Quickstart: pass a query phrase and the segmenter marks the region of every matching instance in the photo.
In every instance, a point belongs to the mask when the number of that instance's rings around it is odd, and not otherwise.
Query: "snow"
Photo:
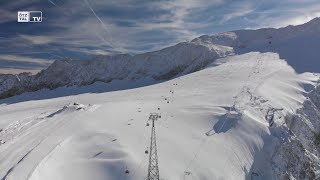
[[[189,42],[181,43],[158,51],[135,55],[99,56],[89,61],[75,61],[71,60],[57,61],[47,69],[34,76],[28,74],[10,75],[0,75],[0,98],[12,97],[0,100],[0,180],[21,179],[39,180],[46,179],[78,179],[112,180],[121,179],[146,179],[149,156],[145,152],[149,146],[151,127],[146,125],[149,115],[154,112],[161,114],[161,118],[156,122],[156,128],[160,174],[161,178],[166,180],[245,179],[313,179],[320,177],[319,154],[320,126],[319,122],[320,114],[319,44],[320,19],[317,18],[305,24],[276,29],[243,30],[202,36]]]
[[[302,107],[306,99],[304,85],[308,84],[314,86],[319,78],[316,74],[309,73],[299,74],[284,60],[276,53],[251,52],[219,59],[203,70],[153,85],[132,89],[107,92],[79,93],[60,95],[58,94],[76,89],[72,87],[64,87],[51,91],[47,90],[25,94],[0,101],[0,137],[5,143],[0,145],[0,176],[3,180],[18,179],[28,179],[32,180],[43,179],[93,179],[97,180],[136,179],[145,179],[147,174],[148,156],[145,152],[149,145],[151,127],[145,125],[151,112],[161,113],[161,117],[156,123],[156,128],[160,174],[161,178],[169,180],[184,179],[200,180],[209,179],[249,179],[256,176],[271,180],[274,176],[270,160],[282,136],[271,131],[271,127],[282,127],[285,115]],[[52,93],[52,99],[40,98],[36,100],[18,101],[14,98],[23,99],[29,96],[43,96],[47,93]],[[90,88],[102,88],[100,84],[92,84]],[[78,92],[83,92],[89,87],[78,87]],[[130,173],[126,174],[127,169]]]
[[[177,77],[200,70],[220,58],[231,56],[240,55],[252,52],[261,52],[259,53],[273,52],[279,54],[280,58],[285,60],[297,73],[314,72],[319,73],[320,57],[319,45],[320,39],[320,18],[316,18],[311,21],[298,26],[289,26],[284,28],[276,29],[271,28],[254,30],[241,30],[201,36],[189,42],[185,42],[157,51],[134,55],[123,54],[112,56],[98,56],[88,60],[57,60],[46,69],[34,75],[24,73],[17,75],[0,75],[0,98],[2,99],[27,92],[31,92],[44,89],[54,89],[66,86],[83,86],[92,84],[98,82],[103,82],[108,83],[114,81],[142,81],[146,78],[150,80],[147,85],[156,83]]]

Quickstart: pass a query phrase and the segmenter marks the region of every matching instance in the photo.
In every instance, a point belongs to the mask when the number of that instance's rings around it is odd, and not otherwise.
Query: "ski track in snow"
[[[145,125],[149,112],[156,111],[162,113],[162,119],[157,122],[157,131],[159,140],[160,164],[166,163],[168,154],[161,154],[171,150],[162,148],[166,142],[160,139],[168,137],[163,133],[176,134],[170,137],[188,136],[184,129],[190,129],[193,138],[188,140],[194,145],[187,151],[188,156],[183,158],[182,163],[178,165],[179,169],[173,177],[180,179],[202,179],[209,176],[204,171],[200,171],[198,167],[202,162],[206,163],[203,158],[209,151],[216,151],[224,147],[218,144],[213,146],[219,149],[211,149],[213,142],[217,143],[225,137],[232,137],[243,124],[257,127],[268,127],[273,125],[276,113],[283,109],[273,107],[272,102],[259,94],[265,83],[265,77],[274,78],[271,74],[280,72],[274,68],[272,72],[262,69],[276,67],[273,63],[277,63],[277,59],[266,65],[262,64],[274,56],[267,54],[262,54],[252,53],[239,59],[251,58],[245,62],[250,65],[251,69],[237,68],[239,60],[232,59],[217,67],[211,68],[157,85],[144,88],[156,94],[148,94],[141,89],[102,94],[103,100],[99,97],[95,100],[99,104],[78,109],[78,106],[66,106],[42,115],[42,119],[25,130],[18,133],[15,143],[22,142],[22,138],[33,137],[37,129],[41,129],[39,136],[30,144],[34,144],[31,149],[26,149],[24,155],[15,162],[4,174],[2,180],[9,179],[14,176],[18,167],[33,155],[35,150],[44,148],[43,142],[49,143],[50,134],[66,127],[66,123],[71,127],[75,125],[75,121],[70,121],[70,116],[74,119],[73,115],[81,114],[85,115],[79,122],[87,125],[90,130],[99,128],[99,123],[107,123],[103,129],[111,131],[121,137],[121,143],[130,144],[123,134],[127,131],[139,135],[138,141],[131,139],[137,145],[142,146],[139,151],[143,151],[148,146],[149,130]],[[260,174],[264,172],[259,168],[249,174],[250,164],[253,158],[246,144],[241,144],[231,141],[233,148],[229,147],[221,152],[227,152],[228,155],[213,156],[219,164],[220,171],[229,167],[234,168],[232,175],[226,177],[233,179],[237,177],[251,176],[255,173]],[[208,76],[208,71],[217,73],[211,76],[219,78],[224,77],[233,81],[233,76],[238,76],[237,72],[243,69],[248,73],[240,72],[244,77],[233,89],[228,95],[228,103],[216,104],[220,100],[215,100],[214,104],[210,104],[217,96],[208,96],[204,89],[187,82],[198,82],[197,78]],[[42,176],[49,172],[46,168],[56,168],[50,165],[63,156],[67,156],[65,148],[70,146],[60,145],[67,138],[62,135],[60,137],[54,138],[48,147],[44,149],[39,157],[28,169],[24,177],[31,179]],[[179,112],[189,113],[193,118],[197,112],[213,114],[219,106],[217,117],[221,117],[220,121],[208,121],[203,129],[187,118],[186,124],[177,123],[184,116]],[[148,160],[146,154],[137,156],[135,166],[123,165],[119,173],[127,167],[132,172],[126,177],[145,177],[140,173],[145,171]],[[121,109],[125,108],[130,112],[122,118],[117,117],[118,115],[105,116],[112,113],[118,105],[108,99],[112,96],[116,96],[126,103],[120,104]],[[104,157],[104,150],[97,149],[96,151],[86,155],[86,161],[92,163],[90,159],[100,159]],[[0,148],[2,152],[14,147],[9,141]],[[121,106],[127,106],[128,98],[133,100],[133,110]],[[177,135],[175,132],[178,124],[184,126],[189,123],[194,124],[187,128],[180,127]],[[188,93],[198,94],[195,101],[184,97],[189,96]],[[159,171],[164,173],[163,177],[170,177],[162,165]],[[234,67],[234,71],[224,72],[224,68],[229,68]],[[222,88],[223,93],[225,88],[215,85],[217,81],[212,81],[214,87]],[[115,119],[110,117],[116,117],[118,124],[108,123]],[[214,130],[207,131],[208,126],[216,126]],[[33,121],[29,119],[21,121],[27,124]],[[102,119],[95,123],[91,123],[95,118]],[[243,116],[247,116],[250,120],[243,121]],[[89,97],[93,95],[84,95],[85,99]],[[198,120],[207,119],[199,116]],[[202,80],[202,84],[210,81]],[[219,157],[227,157],[227,159],[219,159]],[[171,111],[171,109],[178,109],[178,111]],[[120,130],[116,133],[113,129]],[[179,144],[179,139],[174,141]],[[130,93],[137,91],[140,93]],[[233,120],[235,124],[230,124]],[[39,145],[35,141],[41,142]],[[135,149],[132,153],[137,153]],[[180,163],[175,161],[171,163]],[[186,152],[182,151],[181,155]],[[224,73],[228,73],[227,77]]]
[[[0,137],[2,140],[2,136],[8,134],[16,134],[16,136],[14,136],[10,139],[8,139],[5,142],[6,145],[16,138],[19,142],[19,138],[28,136],[30,130],[39,127],[39,123],[47,121],[69,109],[73,110],[70,112],[75,112],[80,110],[84,110],[86,108],[90,111],[90,107],[86,107],[82,105],[78,105],[74,106],[70,105],[67,105],[62,108],[56,111],[49,113],[41,113],[41,115],[42,116],[26,118],[31,120],[26,122],[25,124],[21,123],[23,120],[18,123],[12,124],[8,126],[9,128],[4,129],[3,134],[0,133]],[[46,135],[39,138],[40,141],[33,147],[16,162],[18,163],[15,164],[9,169],[1,180],[6,180],[18,165],[22,162],[23,162],[26,157],[33,152],[34,148],[35,149],[53,133],[54,133],[56,129],[63,127],[65,123],[65,119],[63,118],[53,120],[55,121],[55,125],[52,124],[50,128],[51,130],[52,131],[48,131]],[[37,121],[30,126],[26,128],[23,128],[27,125],[32,123],[33,121]],[[46,157],[58,146],[56,145],[48,154]],[[35,140],[31,142],[31,144],[36,141],[38,140],[36,138]],[[14,125],[18,125],[17,124],[22,127],[18,127]],[[22,132],[21,129],[25,129]],[[69,122],[66,123],[70,123],[70,120]],[[49,126],[51,125],[46,125]]]
[[[19,165],[19,163],[21,163],[34,149],[38,146],[40,146],[38,145],[42,142],[39,142],[39,143],[25,154],[14,166],[9,169],[5,175],[1,180],[6,180],[7,178],[10,174],[15,168],[15,167]]]
[[[32,100],[0,106],[0,118],[10,118],[0,130],[0,138],[6,142],[0,145],[0,174],[3,180],[22,178],[33,180],[44,179],[52,180],[57,179],[110,179],[145,179],[146,170],[148,165],[148,156],[145,152],[149,145],[150,131],[146,121],[150,113],[157,112],[162,116],[156,125],[160,172],[161,178],[178,180],[229,179],[233,180],[254,178],[273,179],[270,160],[278,142],[283,143],[287,138],[282,128],[287,112],[294,113],[306,101],[304,85],[315,85],[319,80],[319,75],[307,73],[299,74],[278,54],[270,39],[263,38],[269,33],[268,29],[262,38],[249,37],[243,32],[239,32],[248,44],[237,44],[237,34],[232,32],[197,38],[191,43],[184,43],[165,50],[156,52],[154,62],[158,61],[157,57],[169,57],[159,64],[163,66],[172,67],[171,61],[179,71],[185,57],[172,53],[185,48],[199,48],[199,52],[209,51],[213,54],[191,53],[187,65],[191,67],[184,69],[181,75],[191,72],[200,64],[202,68],[205,63],[201,58],[214,58],[210,56],[222,57],[205,69],[164,82],[148,86],[120,91],[78,94],[64,97],[54,94],[72,89],[67,87],[54,91],[53,99]],[[135,74],[130,74],[123,77],[139,78],[146,74],[152,76],[152,71],[145,72],[147,68],[141,68],[141,62],[137,61],[133,65],[140,68]],[[251,52],[228,57],[239,51],[238,47],[248,45],[253,44],[250,50],[255,51],[257,47],[262,49],[258,52]],[[82,77],[89,77],[90,73],[85,69],[75,82],[79,84]],[[41,114],[29,112],[40,107],[44,108],[46,113]],[[163,71],[156,68],[149,66],[161,76]],[[73,101],[95,105],[68,104]],[[149,59],[148,53],[135,58]],[[58,64],[57,67],[63,67],[72,61]],[[28,118],[19,118],[28,113]],[[131,173],[123,173],[128,169]],[[308,126],[315,128],[309,122]]]
[[[273,78],[272,74],[261,72],[264,66],[262,62],[270,57],[264,54],[260,55],[254,53],[254,59],[246,61],[253,66],[248,71],[247,77],[243,79],[242,84],[237,88],[241,90],[233,98],[229,97],[232,100],[229,106],[223,106],[225,119],[221,119],[221,123],[213,122],[213,126],[218,125],[215,130],[211,130],[199,136],[194,143],[196,146],[189,151],[190,158],[187,157],[183,166],[183,171],[178,176],[183,179],[198,179],[203,176],[197,173],[198,169],[195,167],[207,152],[206,148],[210,147],[210,143],[226,136],[230,136],[238,127],[238,123],[242,123],[241,117],[245,115],[263,126],[272,126],[274,118],[274,114],[283,109],[273,108],[271,102],[263,97],[257,94],[259,89],[264,86],[265,81],[264,77]],[[183,89],[184,80],[176,79],[165,84],[164,94],[153,103],[156,108],[160,107],[160,112],[180,106],[182,99],[176,94],[180,94]],[[52,163],[60,156],[61,152],[55,153],[61,145],[64,138],[62,138],[49,148],[31,168],[27,175],[28,179],[32,179],[36,176],[41,176],[45,167]],[[105,105],[94,105],[87,108],[82,108],[66,106],[50,113],[42,114],[43,118],[36,125],[40,122],[45,122],[56,121],[55,129],[66,126],[64,122],[68,116],[69,112],[79,112],[84,109],[89,112],[96,111]],[[241,151],[228,148],[231,154],[229,156],[232,168],[239,168],[240,166],[241,171],[235,171],[233,177],[243,176],[242,172],[248,173],[249,169],[242,163],[245,161],[250,162],[252,158],[250,154],[244,154]],[[175,112],[162,113],[163,119],[157,123],[157,131],[165,131],[165,129],[172,129],[172,123],[175,123],[175,118],[181,116]],[[35,148],[39,147],[41,143],[29,150],[12,166],[7,171],[1,180],[7,179],[26,158],[30,156]],[[140,120],[147,117],[148,112],[151,112],[149,108],[145,109],[147,96],[143,98],[139,100],[135,109],[135,114],[145,116]],[[138,175],[142,168],[146,168],[147,158],[141,158],[137,163],[136,168],[127,167],[132,171],[132,177]],[[124,120],[120,129],[135,128],[138,124],[143,125],[136,120],[136,117]],[[104,154],[104,151],[99,151],[87,156],[88,160],[98,158]],[[148,140],[148,128],[144,128],[143,136],[137,144],[140,144]],[[265,115],[260,120],[256,120],[256,115],[250,113],[255,109]],[[195,86],[195,92],[201,96],[195,96],[201,99],[203,90]],[[258,169],[250,174],[244,176],[252,176],[254,173],[261,174],[262,170]],[[224,169],[229,166],[225,160],[220,167]],[[211,111],[213,106],[211,105],[211,108],[201,108],[202,112]],[[46,141],[50,135],[43,136],[40,142]],[[219,67],[229,66],[229,63],[238,63],[230,61],[224,64]],[[229,124],[234,118],[236,124]],[[36,127],[30,126],[26,132]],[[247,149],[241,146],[237,145],[239,149]],[[33,121],[25,120],[26,124]],[[193,77],[192,74],[184,78]],[[280,71],[274,70],[274,74]],[[120,169],[126,169],[127,165]],[[126,175],[121,175],[124,179]],[[210,69],[200,72],[203,73]],[[180,85],[171,85],[176,83]],[[70,121],[67,124],[72,125]],[[223,77],[228,78],[224,74]],[[56,158],[52,159],[53,155]],[[45,126],[49,127],[49,124]],[[51,130],[53,133],[55,130]],[[239,157],[244,156],[244,158]]]
[[[29,174],[27,179],[31,179],[30,178],[34,172],[37,167],[39,167],[40,164],[44,163],[49,159],[56,148],[57,148],[61,145],[62,141],[61,141],[56,145],[48,152],[44,158],[42,158],[42,159],[37,165],[33,167]]]

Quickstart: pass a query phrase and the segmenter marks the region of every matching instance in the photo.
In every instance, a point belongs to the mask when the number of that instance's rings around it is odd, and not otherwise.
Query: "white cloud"
[[[222,20],[220,22],[221,24],[226,22],[235,18],[242,17],[243,17],[253,12],[254,12],[254,8],[252,7],[251,3],[242,3],[238,5],[233,7],[233,9],[229,14],[227,11],[225,15],[224,13]]]
[[[35,74],[41,71],[43,69],[29,69],[13,68],[0,68],[0,74],[17,74],[25,72],[28,72],[32,74]]]
[[[109,54],[113,52],[130,53],[138,53],[152,50],[156,50],[178,42],[192,39],[204,33],[217,32],[218,26],[220,31],[243,28],[274,27],[285,26],[289,24],[300,24],[309,20],[319,15],[320,3],[316,4],[314,0],[309,0],[313,3],[303,3],[297,0],[286,0],[280,1],[273,0],[262,2],[272,7],[259,9],[260,2],[253,0],[234,1],[228,0],[166,0],[158,1],[136,0],[119,0],[101,1],[97,0],[69,1],[52,1],[57,7],[48,1],[50,8],[48,11],[52,11],[57,14],[63,14],[62,18],[53,19],[49,19],[48,22],[53,28],[57,28],[57,31],[46,31],[37,35],[32,35],[22,34],[15,37],[6,38],[13,42],[5,41],[16,47],[25,48],[18,44],[24,44],[25,47],[30,46],[35,48],[30,48],[33,52],[35,50],[50,52],[59,51],[59,47],[64,50],[92,55],[99,54]],[[117,10],[120,15],[108,14],[110,10]],[[118,22],[124,22],[131,25],[122,25]],[[139,13],[143,18],[134,16]],[[147,14],[150,12],[156,12],[153,14]],[[136,11],[137,8],[143,12]],[[49,46],[52,44],[56,45],[53,47]],[[44,47],[38,49],[35,47]],[[133,13],[131,17],[129,13]]]
[[[32,44],[37,45],[48,44],[56,41],[56,39],[51,36],[47,36],[35,35],[19,35],[19,36],[22,40],[26,40]]]
[[[17,12],[10,11],[5,9],[2,9],[0,12],[0,18],[1,16],[0,21],[0,23],[4,23],[12,21],[16,21],[17,19]]]
[[[198,10],[199,11],[210,6],[216,6],[220,5],[225,1],[221,0],[210,0],[212,1],[204,0],[196,0],[198,1],[190,0],[175,0],[171,1],[160,1],[152,3],[148,8],[155,9],[160,9],[168,13],[154,17],[148,21],[136,22],[136,24],[140,29],[141,31],[152,30],[158,30],[175,36],[175,42],[183,41],[193,39],[199,35],[194,29],[203,27],[202,23],[191,22],[187,19],[193,16],[194,11]]]
[[[14,55],[1,55],[0,53],[0,61],[3,60],[10,61],[21,62],[25,62],[36,63],[36,64],[48,66],[49,65],[52,63],[52,60],[43,59],[39,58],[33,58],[24,56]]]
[[[252,12],[251,13],[252,17],[246,17],[245,20],[248,24],[253,24],[252,28],[257,28],[272,27],[276,28],[283,27],[290,25],[297,25],[305,23],[316,17],[320,17],[320,2],[314,0],[306,1],[306,2],[298,0],[284,0],[279,4],[273,2],[276,6],[271,9],[263,10],[258,9]]]
[[[289,18],[285,20],[283,19],[284,20],[279,20],[276,25],[275,23],[274,26],[278,27],[282,27],[288,25],[297,25],[305,23],[315,18],[316,17],[320,17],[320,10],[317,12],[311,12],[303,14],[303,13],[300,15],[295,17]]]

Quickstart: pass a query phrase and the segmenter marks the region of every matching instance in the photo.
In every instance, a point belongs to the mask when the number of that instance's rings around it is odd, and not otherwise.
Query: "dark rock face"
[[[62,60],[56,61],[46,69],[35,75],[23,73],[18,75],[0,75],[0,99],[6,98],[26,92],[35,91],[46,88],[51,89],[64,86],[82,86],[91,84],[98,81],[107,83],[113,80],[136,80],[146,78],[151,78],[155,80],[166,80],[171,78],[200,70],[204,68],[218,58],[251,52],[274,52],[279,54],[281,59],[286,59],[289,64],[298,72],[318,72],[320,52],[318,48],[320,45],[320,18],[317,18],[305,24],[297,26],[289,26],[284,28],[276,29],[271,28],[254,30],[243,30],[221,33],[210,36],[206,35],[196,38],[190,42],[185,42],[157,51],[135,55],[134,56],[123,54],[112,56],[98,56],[89,60]]]
[[[278,179],[315,179],[317,178],[316,174],[320,168],[319,162],[320,154],[320,121],[319,123],[320,115],[320,105],[319,107],[320,99],[320,86],[318,85],[312,92],[308,94],[307,98],[303,105],[303,107],[297,110],[296,114],[291,115],[286,118],[286,122],[289,133],[290,131],[290,136],[288,140],[279,145],[277,149],[272,158],[272,166],[274,173]]]
[[[17,75],[0,75],[0,99],[9,97],[21,94],[25,92],[31,92],[43,89],[53,89],[65,86],[82,86],[89,85],[95,82],[103,82],[107,83],[113,80],[136,80],[144,78],[152,78],[156,81],[169,79],[179,75],[190,73],[201,64],[207,64],[220,57],[216,51],[205,46],[193,43],[181,43],[162,50],[149,53],[141,54],[134,56],[127,55],[105,56],[98,56],[90,60],[62,60],[56,61],[47,68],[35,75],[27,74],[25,73]]]

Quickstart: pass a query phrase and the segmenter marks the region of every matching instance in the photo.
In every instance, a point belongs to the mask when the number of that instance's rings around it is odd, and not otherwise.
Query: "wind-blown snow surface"
[[[95,94],[83,94],[52,99],[22,102],[0,106],[0,138],[3,144],[0,145],[0,179],[7,180],[13,179],[48,180],[93,179],[98,180],[145,179],[147,172],[148,156],[145,152],[149,144],[151,127],[146,125],[150,113],[157,112],[162,116],[156,123],[156,127],[160,174],[161,178],[168,180],[189,179],[195,180],[234,179],[274,179],[283,177],[280,173],[299,180],[305,168],[294,167],[288,168],[285,155],[276,157],[274,152],[278,152],[282,144],[289,142],[293,135],[288,133],[286,123],[288,119],[286,115],[304,107],[306,99],[304,87],[315,86],[319,78],[318,74],[307,73],[299,74],[275,53],[262,53],[254,52],[220,59],[203,70],[162,83],[134,89]],[[316,165],[309,171],[316,172],[320,168]],[[299,156],[304,156],[303,152],[298,151]],[[305,178],[312,177],[306,173]],[[130,174],[124,173],[128,169]],[[299,172],[298,176],[292,172]],[[278,162],[275,167],[273,162]]]

